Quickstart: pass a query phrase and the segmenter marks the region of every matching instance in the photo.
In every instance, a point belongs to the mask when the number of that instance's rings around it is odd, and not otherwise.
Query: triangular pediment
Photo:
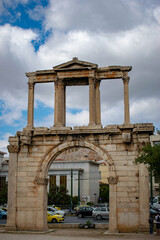
[[[74,57],[72,60],[62,64],[58,65],[52,68],[56,71],[62,71],[71,70],[75,70],[79,69],[77,70],[83,69],[81,70],[86,69],[93,69],[98,68],[98,65],[96,64],[84,61],[80,61],[78,58]]]

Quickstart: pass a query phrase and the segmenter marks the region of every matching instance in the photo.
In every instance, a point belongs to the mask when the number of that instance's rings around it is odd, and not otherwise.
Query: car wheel
[[[54,217],[52,220],[52,223],[56,223],[57,221]]]
[[[83,217],[82,214],[78,214],[78,217],[81,218]]]
[[[97,220],[101,220],[102,218],[102,216],[101,215],[97,215],[96,218]]]
[[[3,215],[2,219],[7,219],[7,216],[5,215]]]

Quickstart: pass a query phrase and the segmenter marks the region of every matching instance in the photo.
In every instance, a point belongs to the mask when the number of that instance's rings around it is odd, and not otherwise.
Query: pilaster
[[[7,219],[7,224],[5,228],[6,231],[15,231],[17,230],[16,217],[16,212],[17,204],[16,206],[17,194],[17,166],[18,156],[19,146],[19,142],[18,138],[14,137],[10,137],[9,139],[10,145],[8,146],[9,156],[9,163],[8,182],[8,213],[9,217]]]
[[[110,208],[111,212],[110,210],[109,221],[109,228],[108,232],[111,233],[113,233],[118,232],[117,225],[117,188],[118,178],[116,177],[111,176],[108,178],[109,188],[109,198]]]

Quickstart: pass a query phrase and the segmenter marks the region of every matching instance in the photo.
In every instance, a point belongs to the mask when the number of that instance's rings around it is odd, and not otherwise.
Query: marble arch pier
[[[74,58],[70,61],[56,66],[49,70],[44,70],[27,73],[28,81],[28,119],[27,124],[22,131],[17,131],[16,135],[9,137],[9,143],[8,147],[9,153],[8,199],[8,214],[6,230],[43,230],[47,230],[47,211],[46,213],[47,200],[48,168],[58,155],[70,148],[87,148],[97,152],[108,165],[109,169],[110,199],[110,207],[109,232],[135,232],[148,230],[149,202],[148,177],[148,171],[144,165],[135,165],[134,160],[143,146],[149,142],[149,137],[153,132],[153,125],[150,123],[130,123],[129,104],[129,73],[133,67],[129,66],[112,66],[99,68],[97,64],[78,60],[78,58]],[[109,79],[121,79],[124,91],[124,120],[123,124],[102,126],[101,121],[100,98],[100,82]],[[89,122],[88,126],[80,126],[72,127],[66,126],[66,87],[88,85],[89,87]],[[34,127],[34,88],[35,84],[47,83],[52,82],[55,88],[54,105],[54,122],[52,128],[42,127]]]

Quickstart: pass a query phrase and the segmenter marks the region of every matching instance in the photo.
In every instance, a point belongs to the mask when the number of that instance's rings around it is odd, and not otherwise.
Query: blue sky
[[[130,82],[129,86],[131,123],[150,122],[156,127],[160,129],[160,113],[159,108],[160,96],[159,92],[160,86],[159,68],[160,56],[160,4],[159,0],[132,0],[128,1],[124,0],[59,0],[0,0],[0,72],[1,76],[0,81],[1,85],[0,94],[0,151],[7,152],[8,138],[11,135],[15,135],[17,131],[21,131],[27,124],[27,113],[28,91],[26,72],[50,69],[54,66],[70,60],[74,57],[78,57],[81,60],[96,63],[100,67],[113,65],[132,66],[132,70],[130,73]],[[102,122],[103,126],[110,124],[123,124],[123,87],[121,79],[113,81],[101,81],[101,104]],[[84,87],[75,87],[67,88],[67,126],[87,125],[89,117],[88,108],[88,86]],[[35,115],[34,122],[35,126],[45,126],[49,127],[53,126],[54,120],[54,84],[45,84],[42,86],[36,84],[35,95]]]

